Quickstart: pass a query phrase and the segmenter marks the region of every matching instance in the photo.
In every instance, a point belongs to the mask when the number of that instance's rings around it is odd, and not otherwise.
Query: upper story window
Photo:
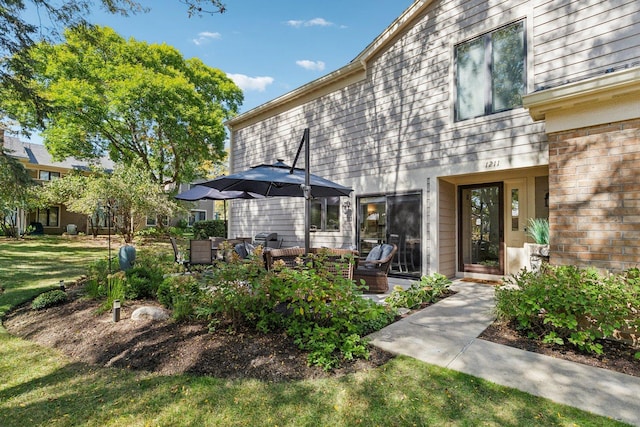
[[[524,28],[524,21],[519,21],[455,46],[456,84],[455,117],[456,121],[487,115],[519,107],[522,105],[522,97],[525,92],[526,84],[526,52]]]
[[[312,230],[323,231],[340,231],[340,197],[327,197],[312,200],[311,205],[311,226]]]
[[[41,170],[39,172],[39,179],[45,181],[50,181],[61,178],[60,177],[60,172],[45,171]]]

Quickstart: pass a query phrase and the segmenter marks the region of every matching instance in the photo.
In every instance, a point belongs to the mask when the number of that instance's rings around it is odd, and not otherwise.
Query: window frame
[[[522,102],[518,105],[501,109],[495,109],[494,83],[494,73],[493,50],[494,41],[493,35],[507,28],[514,26],[520,26],[522,31],[522,90],[521,97],[527,94],[528,84],[528,43],[526,18],[522,18],[498,27],[479,35],[461,42],[454,45],[453,66],[453,87],[454,91],[453,106],[453,114],[455,123],[500,113],[522,107]],[[483,40],[483,69],[485,73],[482,90],[483,94],[484,108],[482,113],[461,118],[460,115],[459,80],[458,59],[459,47],[478,41]]]
[[[329,204],[329,199],[334,197],[320,197],[312,199],[311,204],[311,217],[313,222],[314,211],[319,204],[320,208],[320,224],[311,224],[311,231],[336,232],[340,232],[341,228],[341,205],[340,197],[335,196],[338,201],[337,204]],[[338,220],[337,228],[328,228],[327,224],[329,217],[329,206],[337,206],[337,222]]]
[[[61,177],[61,173],[57,171],[42,170],[38,170],[38,180],[43,181],[52,181],[56,179],[60,179]],[[43,174],[46,174],[47,178],[43,178]]]
[[[42,223],[43,227],[52,228],[59,228],[60,226],[61,220],[60,216],[61,212],[61,208],[58,204],[58,206],[53,206],[43,209],[37,209],[36,216],[36,221]],[[52,225],[50,222],[51,210],[57,210],[56,217],[56,225]],[[41,221],[41,212],[46,211],[46,222]]]
[[[188,226],[192,226],[196,223],[194,222],[202,221],[206,221],[207,219],[207,212],[206,210],[198,209],[193,209],[189,211]],[[204,213],[204,219],[198,219],[196,220],[194,215],[193,215],[195,212],[200,213]]]

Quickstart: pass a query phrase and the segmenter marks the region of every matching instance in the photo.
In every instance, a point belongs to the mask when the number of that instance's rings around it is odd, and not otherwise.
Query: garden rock
[[[164,320],[169,318],[169,314],[163,309],[159,307],[147,306],[142,306],[133,311],[131,318],[133,320]]]

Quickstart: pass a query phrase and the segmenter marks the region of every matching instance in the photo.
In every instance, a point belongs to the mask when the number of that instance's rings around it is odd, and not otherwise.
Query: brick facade
[[[640,267],[640,119],[549,134],[550,236],[551,263],[575,265],[584,267],[592,266],[602,270],[619,271],[633,267]]]

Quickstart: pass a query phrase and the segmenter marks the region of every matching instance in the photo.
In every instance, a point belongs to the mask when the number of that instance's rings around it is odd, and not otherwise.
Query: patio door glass
[[[504,268],[503,244],[504,240],[503,186],[502,182],[472,186],[461,186],[459,193],[460,206],[459,235],[459,258],[461,271],[491,274],[503,274]]]
[[[372,247],[380,243],[395,243],[398,247],[398,251],[392,263],[390,272],[397,275],[406,275],[419,277],[421,273],[421,264],[422,260],[421,249],[422,198],[420,192],[411,194],[391,195],[368,197],[362,197],[358,199],[358,216],[359,230],[358,248],[362,256],[366,256]]]

